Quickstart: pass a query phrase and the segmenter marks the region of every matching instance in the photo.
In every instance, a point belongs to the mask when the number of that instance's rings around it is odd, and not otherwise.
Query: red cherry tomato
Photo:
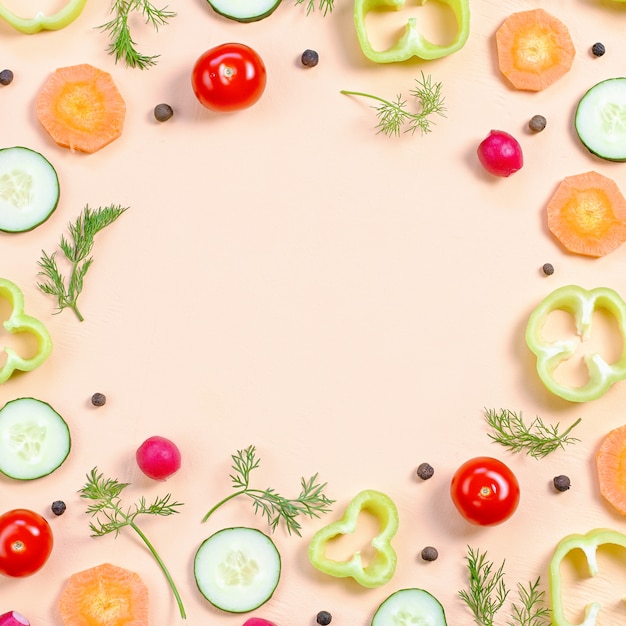
[[[22,577],[31,575],[40,569],[47,561],[51,553],[53,545],[53,537],[51,529],[47,521],[41,515],[26,509],[13,509],[0,516],[0,573],[12,577]]]
[[[479,525],[493,525],[501,523],[510,517],[516,511],[520,497],[519,484],[515,475],[505,464],[498,460],[490,457],[477,457],[467,461],[458,468],[451,481],[450,491],[453,502],[463,517],[470,522]]]
[[[251,48],[243,44],[235,43],[226,43],[213,48],[204,53],[196,62],[192,72],[192,85],[195,95],[202,105],[214,111],[227,112],[246,108],[257,102],[265,90],[266,82],[266,68],[260,56]]]

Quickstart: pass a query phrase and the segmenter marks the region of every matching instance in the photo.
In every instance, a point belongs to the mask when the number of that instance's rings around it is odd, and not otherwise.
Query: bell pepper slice
[[[553,393],[571,402],[587,402],[598,398],[605,394],[614,383],[626,378],[626,305],[620,295],[612,289],[603,287],[587,290],[575,285],[569,285],[557,289],[547,296],[530,315],[526,331],[526,343],[537,358],[537,371],[544,385]],[[592,318],[594,311],[599,309],[605,310],[615,318],[622,340],[622,351],[618,361],[609,364],[597,353],[585,355],[584,361],[588,371],[588,381],[580,387],[572,387],[558,382],[553,376],[558,365],[572,356],[580,342],[589,338],[592,330]],[[542,337],[542,329],[550,313],[556,310],[562,310],[571,314],[574,318],[578,339],[548,342]]]
[[[454,13],[457,23],[457,34],[453,41],[446,45],[435,44],[425,38],[418,30],[416,18],[409,18],[403,34],[399,40],[391,47],[385,50],[378,51],[373,48],[370,42],[366,25],[367,14],[371,11],[381,9],[391,9],[400,10],[405,4],[405,0],[355,0],[354,9],[354,20],[357,36],[363,53],[371,60],[378,63],[389,63],[406,61],[414,56],[426,60],[432,60],[447,56],[461,49],[468,39],[470,27],[470,19],[469,0],[436,0],[450,7]],[[417,0],[421,5],[425,4],[429,0]]]
[[[587,561],[589,572],[592,577],[597,575],[599,571],[597,559],[597,548],[602,545],[616,545],[626,548],[626,535],[610,529],[599,528],[584,534],[572,534],[565,537],[557,544],[549,565],[549,582],[552,613],[552,625],[557,626],[574,626],[565,616],[564,611],[561,578],[561,563],[571,551],[579,549],[583,551]],[[591,626],[595,625],[601,606],[599,602],[595,601],[585,607],[584,621],[576,626]]]
[[[399,520],[397,508],[392,500],[384,493],[373,490],[364,490],[356,495],[348,505],[341,519],[318,530],[310,541],[308,553],[310,562],[319,570],[332,576],[342,578],[351,577],[361,585],[368,588],[378,587],[388,582],[396,571],[397,555],[390,541],[397,532]],[[360,551],[355,552],[347,561],[338,561],[326,557],[327,544],[333,539],[346,534],[355,532],[359,515],[363,510],[373,515],[379,523],[380,531],[371,541],[371,545],[374,549],[374,555],[368,564],[364,565]]]
[[[6,279],[0,278],[0,297],[6,300],[12,308],[9,318],[4,322],[3,326],[10,334],[29,333],[35,337],[38,347],[37,351],[32,357],[26,358],[21,356],[13,349],[9,347],[3,347],[6,357],[3,364],[0,368],[0,384],[6,382],[16,370],[25,371],[32,371],[44,362],[52,351],[52,340],[47,330],[42,322],[24,313],[24,300],[22,291],[13,283]]]
[[[55,13],[49,16],[40,12],[35,17],[29,18],[20,17],[6,7],[0,1],[0,18],[2,18],[12,26],[19,31],[26,34],[32,34],[37,33],[43,30],[60,30],[75,20],[82,12],[86,4],[87,0],[69,0],[65,6]]]

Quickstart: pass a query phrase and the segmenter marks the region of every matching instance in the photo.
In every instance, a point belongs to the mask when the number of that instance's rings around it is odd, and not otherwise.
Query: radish
[[[0,626],[30,626],[29,620],[24,616],[16,611],[9,611],[0,615]]]
[[[498,130],[491,130],[489,134],[479,145],[477,149],[477,154],[480,161],[484,168],[490,173],[496,176],[507,177],[520,169],[523,165],[523,155],[521,147],[518,141],[511,134]]]
[[[246,621],[243,626],[276,626],[274,623],[262,618],[251,618],[247,620]]]
[[[177,446],[170,440],[164,437],[158,436],[152,436],[143,442],[136,451],[136,460],[139,467],[144,474],[150,478],[157,480],[164,480],[170,477],[180,469],[181,463],[181,455]]]

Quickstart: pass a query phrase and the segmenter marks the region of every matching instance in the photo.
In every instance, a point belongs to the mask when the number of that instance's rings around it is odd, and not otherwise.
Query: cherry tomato
[[[40,569],[47,561],[51,553],[53,545],[53,537],[51,529],[47,521],[40,515],[30,510],[24,509],[13,509],[0,516],[0,573],[12,577],[22,577],[31,575]]]
[[[257,102],[265,90],[266,82],[266,68],[258,53],[246,45],[237,43],[227,43],[215,47],[204,53],[196,62],[192,72],[192,85],[195,95],[202,105],[214,111],[227,112],[247,108]]]
[[[463,517],[470,522],[479,525],[493,525],[501,523],[510,517],[516,511],[520,497],[519,484],[515,475],[506,465],[497,459],[483,456],[474,458],[467,461],[458,468],[451,481],[450,491],[453,502]]]

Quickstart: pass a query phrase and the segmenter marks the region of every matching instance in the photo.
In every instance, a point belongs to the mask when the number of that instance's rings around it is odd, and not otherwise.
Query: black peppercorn
[[[417,476],[423,480],[426,480],[432,477],[434,473],[434,468],[428,463],[424,462],[419,465],[417,469]]]
[[[437,549],[431,546],[427,546],[422,549],[421,554],[421,558],[425,561],[435,561],[438,557],[438,553]]]
[[[545,263],[542,267],[542,270],[545,275],[548,276],[552,275],[554,273],[554,269],[553,265],[549,263]]]
[[[164,122],[170,119],[174,114],[174,112],[171,106],[165,103],[161,103],[156,105],[154,109],[154,115],[157,121]]]
[[[562,492],[566,491],[570,489],[571,482],[568,476],[563,475],[559,475],[553,478],[553,482],[554,486],[557,491]]]
[[[307,49],[302,54],[301,58],[301,62],[304,67],[313,67],[317,65],[319,61],[319,56],[317,52],[313,50]]]
[[[317,623],[321,626],[327,626],[331,623],[332,619],[332,615],[327,611],[321,611],[317,614],[316,619]]]
[[[13,81],[14,75],[12,71],[8,69],[3,69],[5,70],[0,71],[0,84],[5,86],[10,84]]]
[[[547,124],[547,121],[545,117],[541,115],[534,115],[529,122],[529,127],[531,131],[536,132],[540,132],[544,130]]]
[[[66,504],[61,500],[57,500],[53,502],[51,506],[51,510],[54,515],[59,516],[63,514],[66,510]]]
[[[591,49],[592,53],[595,57],[600,57],[604,55],[606,51],[605,45],[599,42],[595,42],[597,43],[594,43]]]
[[[91,398],[91,402],[93,406],[99,407],[103,406],[106,402],[106,397],[104,394],[100,393],[94,393]]]

